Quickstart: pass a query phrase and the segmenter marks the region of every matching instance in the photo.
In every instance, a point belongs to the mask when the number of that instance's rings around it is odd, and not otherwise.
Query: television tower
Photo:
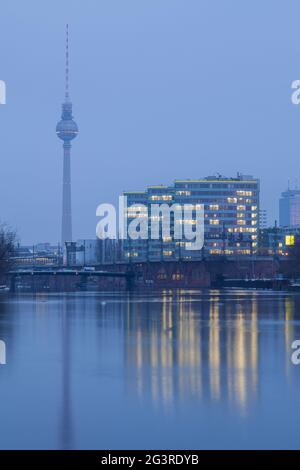
[[[71,197],[71,141],[78,135],[78,127],[76,123],[73,119],[72,110],[72,103],[69,97],[69,38],[68,23],[66,26],[66,57],[65,80],[65,99],[62,105],[62,113],[61,118],[56,127],[56,134],[63,142],[63,182],[62,205],[62,227],[61,240],[63,248],[66,241],[72,241],[72,220]]]

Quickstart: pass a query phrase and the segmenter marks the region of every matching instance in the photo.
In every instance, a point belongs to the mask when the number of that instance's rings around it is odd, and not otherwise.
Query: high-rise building
[[[295,227],[300,226],[300,190],[296,189],[289,189],[283,192],[279,201],[279,225],[283,227]]]
[[[176,180],[172,186],[150,186],[145,191],[135,192],[123,192],[127,199],[127,227],[135,217],[137,208],[141,206],[139,217],[145,217],[148,221],[148,240],[139,238],[133,241],[129,236],[124,242],[124,258],[136,262],[148,260],[153,261],[168,261],[181,259],[188,260],[196,260],[208,255],[251,255],[257,252],[257,240],[259,224],[259,195],[260,187],[259,180],[247,175],[238,174],[234,179],[221,176],[209,176],[202,179],[190,180]],[[150,236],[151,214],[150,207],[153,203],[173,205],[187,205],[192,209],[204,205],[204,247],[200,250],[190,250],[186,239],[176,240],[174,236],[174,220],[170,236],[163,238],[160,231],[159,239],[153,240]],[[193,220],[187,220],[183,222],[193,224]]]
[[[62,113],[61,118],[56,127],[56,134],[63,142],[63,182],[62,205],[62,227],[61,238],[63,247],[66,241],[72,241],[72,219],[71,196],[71,142],[78,134],[78,127],[76,123],[73,119],[72,110],[72,103],[69,96],[69,48],[68,25],[66,27],[66,66],[65,89],[65,100],[62,106]]]

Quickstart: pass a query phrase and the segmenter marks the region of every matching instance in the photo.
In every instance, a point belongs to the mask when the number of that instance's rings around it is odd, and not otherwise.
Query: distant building
[[[14,263],[17,267],[36,266],[48,266],[59,265],[61,262],[61,253],[60,246],[56,245],[52,245],[49,243],[39,243],[39,244],[27,246],[19,246],[15,247],[13,258]]]
[[[256,253],[259,222],[259,193],[260,189],[259,180],[247,175],[238,174],[234,179],[221,176],[209,176],[202,179],[188,180],[176,180],[172,186],[149,186],[145,191],[123,192],[127,199],[127,227],[135,215],[130,206],[141,206],[145,213],[141,212],[139,217],[147,217],[150,234],[150,221],[148,216],[151,204],[155,203],[164,204],[187,204],[194,208],[198,205],[204,205],[204,215],[205,241],[203,250],[189,250],[187,240],[175,240],[172,233],[168,240],[161,237],[157,240],[132,239],[128,238],[124,241],[124,260],[137,262],[146,260],[153,261],[163,261],[183,259],[188,260],[195,260],[207,255],[249,255]],[[184,223],[193,222],[192,220]]]
[[[81,239],[74,242],[66,242],[64,252],[64,264],[67,266],[76,266],[80,267],[87,266],[93,266],[105,264],[114,264],[122,261],[122,246],[120,240],[104,239]]]
[[[287,191],[283,192],[279,201],[279,225],[282,227],[300,227],[300,190],[296,189],[288,189]]]
[[[288,256],[289,250],[292,246],[293,247],[300,238],[300,228],[283,227],[279,227],[275,226],[275,227],[268,228],[260,230],[259,235],[259,253],[262,255],[269,255]]]
[[[66,242],[64,249],[64,264],[68,266],[91,266],[95,265],[99,263],[98,246],[96,239],[81,239],[74,242]]]
[[[119,263],[123,261],[122,241],[117,239],[112,239],[106,238],[108,239],[97,239],[97,248],[98,264],[110,264]]]
[[[76,265],[85,266],[94,265],[98,263],[97,239],[80,239],[82,240],[77,240],[76,245],[77,249],[76,254]]]

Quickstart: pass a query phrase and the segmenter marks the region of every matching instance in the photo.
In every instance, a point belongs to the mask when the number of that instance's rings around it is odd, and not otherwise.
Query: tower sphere
[[[59,138],[64,141],[70,141],[74,139],[77,136],[78,132],[78,127],[75,121],[71,119],[66,120],[62,119],[63,120],[59,121],[56,127],[56,133]]]

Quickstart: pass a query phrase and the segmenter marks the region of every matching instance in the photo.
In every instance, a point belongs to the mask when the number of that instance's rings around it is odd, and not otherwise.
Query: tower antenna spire
[[[67,101],[69,98],[69,27],[67,23],[66,26],[66,55],[65,59],[66,59],[65,78],[65,97]]]
[[[71,142],[78,134],[78,127],[72,116],[72,104],[69,98],[69,38],[68,23],[66,29],[65,74],[65,99],[62,105],[62,111],[61,118],[56,127],[56,134],[63,142],[63,183],[62,218],[62,242],[63,246],[66,241],[72,241],[72,220],[71,197]]]

